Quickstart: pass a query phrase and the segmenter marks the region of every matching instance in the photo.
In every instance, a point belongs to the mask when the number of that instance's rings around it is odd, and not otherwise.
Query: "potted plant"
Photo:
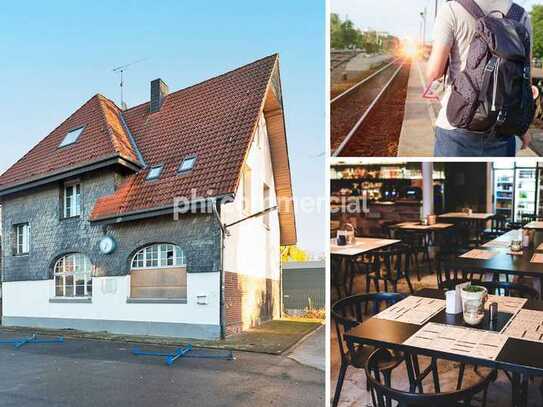
[[[475,326],[481,323],[484,318],[485,308],[484,306],[487,299],[487,289],[484,287],[474,285],[470,285],[466,287],[463,287],[461,292],[464,321],[469,325]]]

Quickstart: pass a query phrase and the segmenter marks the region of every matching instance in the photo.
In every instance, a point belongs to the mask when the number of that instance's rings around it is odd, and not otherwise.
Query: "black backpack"
[[[452,126],[474,132],[491,133],[501,136],[521,136],[525,134],[533,120],[536,111],[531,88],[530,33],[521,22],[525,12],[521,6],[514,3],[507,15],[497,11],[486,16],[474,0],[454,0],[463,6],[477,21],[477,32],[470,46],[466,68],[454,79],[450,98],[446,110],[448,120]]]

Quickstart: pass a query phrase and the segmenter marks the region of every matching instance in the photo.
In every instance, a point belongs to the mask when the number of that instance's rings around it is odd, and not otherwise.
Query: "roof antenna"
[[[124,76],[123,76],[125,69],[131,66],[147,60],[150,58],[145,58],[143,59],[137,60],[128,64],[123,65],[115,68],[114,67],[113,72],[119,72],[120,74],[120,101],[121,109],[126,111],[127,107],[127,106],[124,100],[123,87],[124,89]]]

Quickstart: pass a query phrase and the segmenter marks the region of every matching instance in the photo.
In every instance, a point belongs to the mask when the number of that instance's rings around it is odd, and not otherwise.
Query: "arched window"
[[[65,256],[57,260],[54,267],[55,293],[55,297],[88,297],[92,296],[92,272],[93,266],[88,257],[79,253],[74,253]]]
[[[185,300],[187,296],[187,286],[186,259],[184,253],[181,248],[175,245],[166,243],[154,244],[143,248],[136,253],[131,261],[131,292],[130,297],[134,299],[170,299]]]
[[[180,267],[185,267],[185,259],[183,251],[178,246],[170,244],[156,244],[146,247],[137,252],[132,261],[132,269],[146,269],[157,268]]]

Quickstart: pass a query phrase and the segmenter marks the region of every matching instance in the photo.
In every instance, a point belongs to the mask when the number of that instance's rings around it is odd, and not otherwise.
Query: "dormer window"
[[[79,127],[81,128],[74,129],[68,132],[59,146],[60,147],[64,147],[75,143],[78,139],[84,129],[84,127]]]
[[[178,169],[178,173],[183,173],[188,172],[192,170],[196,162],[196,156],[189,156],[191,157],[186,157],[182,162]]]
[[[151,167],[146,178],[146,180],[154,180],[159,178],[161,174],[163,167],[162,165],[158,166],[155,166]]]

